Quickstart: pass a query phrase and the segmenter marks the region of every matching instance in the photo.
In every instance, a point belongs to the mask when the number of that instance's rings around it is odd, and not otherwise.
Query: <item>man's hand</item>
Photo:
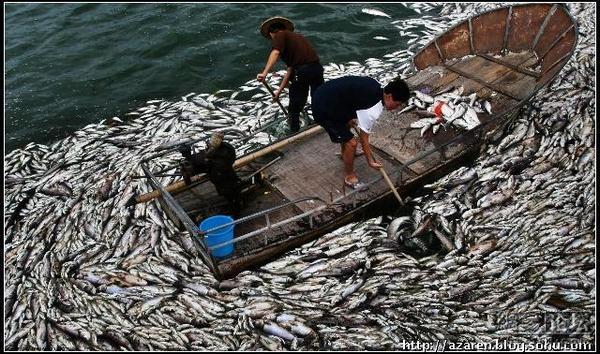
[[[369,161],[369,166],[374,169],[378,170],[382,168],[383,166],[382,164],[376,161],[372,160],[373,161]]]
[[[281,89],[278,89],[274,92],[273,97],[273,102],[277,102],[278,99],[281,93]]]
[[[257,81],[262,82],[263,82],[267,75],[263,73],[259,73],[257,76]]]

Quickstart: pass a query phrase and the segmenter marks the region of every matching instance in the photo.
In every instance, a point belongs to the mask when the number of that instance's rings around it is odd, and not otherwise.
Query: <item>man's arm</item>
[[[383,165],[375,160],[373,156],[369,141],[369,134],[365,132],[359,128],[355,126],[355,129],[357,129],[359,133],[359,139],[361,143],[364,153],[365,156],[370,167],[374,168],[375,169],[379,169],[383,167]]]
[[[284,88],[286,87],[290,79],[294,72],[294,68],[290,66],[291,67],[288,67],[285,75],[281,83],[279,88],[274,92],[274,96],[273,98],[274,100],[279,97]]]
[[[267,63],[262,73],[257,74],[257,81],[262,82],[270,71],[279,58],[281,52],[277,49],[272,49],[272,50],[267,61]]]

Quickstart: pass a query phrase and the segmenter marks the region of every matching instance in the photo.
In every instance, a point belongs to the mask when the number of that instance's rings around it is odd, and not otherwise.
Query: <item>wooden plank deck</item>
[[[293,200],[305,197],[318,197],[329,203],[352,190],[344,186],[343,182],[344,176],[344,169],[342,160],[336,153],[340,151],[340,145],[332,143],[327,133],[324,131],[311,138],[289,146],[283,150],[285,161],[277,164],[265,170],[265,173],[274,177],[273,186],[289,200]],[[369,167],[364,156],[360,156],[355,158],[355,170],[360,180],[366,183],[382,176],[379,172]],[[357,194],[356,203],[362,203],[385,193],[390,190],[382,179],[367,190]],[[399,167],[399,163],[375,151],[376,159],[380,160],[386,169],[393,170]],[[299,207],[305,212],[323,204],[315,203],[302,203]],[[346,200],[345,205],[350,206],[352,200]]]
[[[420,129],[410,128],[410,124],[420,119],[418,115],[412,112],[407,112],[401,115],[395,114],[385,115],[376,122],[371,138],[372,145],[389,155],[399,162],[405,164],[410,161],[416,156],[446,143],[463,131],[450,126],[446,131],[442,127],[435,136],[430,130],[420,137]],[[431,87],[433,95],[451,86],[464,88],[463,96],[476,92],[478,99],[488,99],[492,105],[492,114],[501,113],[516,105],[519,101],[493,90],[485,85],[470,78],[462,76],[443,67],[438,66],[427,68],[408,78],[407,82],[412,89],[418,89],[425,86]],[[524,98],[532,91],[536,83],[536,78],[508,67],[478,56],[471,56],[448,62],[448,66],[467,72],[474,77],[484,82],[500,86],[504,92],[508,92],[512,96]],[[461,153],[473,142],[466,138],[450,145],[443,151],[435,152],[407,166],[418,174],[422,174]],[[529,52],[511,53],[501,59],[511,64],[520,65],[529,63],[535,59],[535,55]],[[478,117],[483,124],[491,118],[487,113],[479,113]]]

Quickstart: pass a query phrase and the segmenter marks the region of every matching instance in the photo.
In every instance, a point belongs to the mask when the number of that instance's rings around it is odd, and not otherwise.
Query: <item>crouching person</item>
[[[189,147],[180,150],[185,159],[182,163],[181,170],[187,185],[191,182],[191,176],[201,173],[206,173],[209,179],[214,185],[219,195],[223,196],[228,202],[231,214],[234,218],[238,218],[241,209],[240,184],[240,180],[233,167],[236,159],[236,155],[235,148],[230,144],[223,141],[223,134],[219,132],[214,132],[211,137],[207,149],[199,152],[195,154],[191,154]]]

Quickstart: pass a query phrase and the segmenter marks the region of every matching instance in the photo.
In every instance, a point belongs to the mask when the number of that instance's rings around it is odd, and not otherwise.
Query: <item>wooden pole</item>
[[[387,174],[383,166],[380,169],[380,171],[388,185],[399,202],[401,206],[404,206],[404,203],[402,199],[396,189],[394,185]],[[354,129],[360,140],[360,133],[357,127],[355,126],[354,125]],[[364,148],[363,146],[363,150],[364,152]]]
[[[322,127],[318,125],[305,131],[255,152],[236,160],[233,166],[235,168],[242,166],[252,161],[273,151],[286,146],[298,140],[315,134],[322,131]],[[140,195],[135,197],[137,203],[147,202],[159,196],[160,196],[160,190],[155,190],[142,195]],[[178,192],[187,186],[183,180],[182,180],[165,187],[165,190],[171,193]],[[199,174],[201,175],[192,176],[191,179],[192,183],[194,182],[201,181],[206,179],[206,174]]]
[[[390,188],[401,205],[402,206],[404,206],[404,202],[403,201],[393,184],[383,167],[382,168],[381,166],[380,171],[382,174],[387,183]]]
[[[274,92],[268,83],[267,84],[266,77],[262,82],[263,84],[274,98],[276,99],[276,101],[284,113],[286,117],[290,117],[289,116],[287,111],[281,103],[279,99],[280,98],[275,98],[275,96]]]

